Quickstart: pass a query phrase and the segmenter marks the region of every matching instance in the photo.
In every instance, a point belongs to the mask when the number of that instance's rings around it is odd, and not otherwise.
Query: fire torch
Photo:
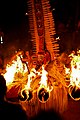
[[[41,88],[38,92],[38,98],[40,102],[45,103],[48,99],[50,95],[50,93],[47,89],[43,87],[44,88]]]
[[[18,97],[18,99],[22,101],[26,101],[24,100],[30,101],[32,98],[33,97],[32,92],[31,90],[23,89],[19,92]]]

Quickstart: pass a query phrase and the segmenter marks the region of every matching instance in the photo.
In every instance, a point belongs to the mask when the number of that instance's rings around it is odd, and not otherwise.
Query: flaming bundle
[[[77,53],[73,52],[69,55],[69,56],[71,60],[71,66],[69,70],[68,68],[68,74],[70,77],[69,91],[69,95],[70,95],[72,99],[76,100],[80,100],[80,50],[78,50]]]
[[[24,89],[22,89],[19,93],[19,99],[23,101],[26,100],[30,100],[32,97],[32,93],[31,86],[30,86],[33,79],[33,77],[34,79],[36,75],[36,71],[33,67],[33,69],[31,69],[30,74],[28,76],[28,80],[26,84],[25,85]]]
[[[46,101],[47,101],[50,95],[50,91],[53,89],[50,89],[47,83],[48,76],[48,72],[44,69],[44,66],[42,66],[42,74],[40,84],[40,86],[38,90],[38,97],[40,101],[44,103]]]
[[[6,65],[6,69],[4,70],[2,74],[6,80],[7,88],[8,88],[7,91],[8,92],[10,93],[10,96],[8,97],[12,96],[11,92],[9,92],[11,88],[12,89],[15,85],[17,91],[18,88],[20,88],[24,87],[24,83],[25,85],[27,80],[28,69],[26,63],[22,63],[21,57],[22,58],[23,57],[21,53],[19,55],[19,52],[16,56],[15,54],[12,60],[13,61],[9,61],[11,62]],[[13,93],[13,97],[14,95],[16,91],[12,92]]]
[[[19,80],[20,78],[26,75],[24,74],[28,71],[27,68],[26,64],[23,64],[20,58],[20,56],[16,56],[16,59],[12,61],[12,63],[11,64],[7,64],[6,68],[6,72],[5,72],[4,76],[6,80],[7,85],[15,81],[16,80],[20,81]]]

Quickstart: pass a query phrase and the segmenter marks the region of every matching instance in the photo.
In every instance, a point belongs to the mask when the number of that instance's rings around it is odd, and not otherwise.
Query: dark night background
[[[24,49],[28,50],[30,48],[29,45],[29,37],[28,20],[28,14],[26,17],[25,13],[27,12],[27,0],[1,0],[0,3],[0,28],[1,30],[4,34],[4,39],[5,49],[8,49],[9,52],[13,50],[13,51],[19,48],[24,50]],[[60,51],[63,52],[63,51],[75,49],[80,48],[80,39],[79,30],[78,23],[80,19],[80,7],[79,9],[80,4],[80,0],[50,0],[51,8],[55,22],[56,33],[60,36]]]

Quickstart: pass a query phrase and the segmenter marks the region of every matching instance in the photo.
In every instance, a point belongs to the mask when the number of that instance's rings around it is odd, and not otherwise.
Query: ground
[[[68,108],[67,109],[63,114],[63,116],[64,120],[80,120],[80,101],[75,101],[70,98],[69,99],[68,104]]]

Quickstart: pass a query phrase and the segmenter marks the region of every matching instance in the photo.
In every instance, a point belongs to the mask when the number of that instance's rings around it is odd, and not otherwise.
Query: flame
[[[53,87],[52,86],[48,86],[48,73],[45,69],[44,65],[42,65],[42,72],[40,73],[41,79],[42,80],[38,83],[40,84],[39,91],[41,88],[45,88],[48,92],[52,91]]]
[[[64,65],[65,70],[66,78],[66,81],[68,77],[69,81],[69,85],[67,86],[68,88],[68,92],[71,98],[76,101],[80,100],[80,50],[76,51],[77,52],[73,51],[72,52],[69,56],[70,60],[71,58],[70,64],[70,68],[66,68]]]
[[[5,75],[3,75],[6,80],[6,84],[8,85],[12,83],[13,82],[15,78],[15,74],[21,73],[23,75],[28,71],[25,63],[24,65],[21,60],[22,55],[20,56],[16,56],[16,60],[14,60],[13,59],[12,64],[7,64],[6,68],[6,72],[3,74]],[[19,77],[19,76],[18,75],[18,77]]]
[[[70,81],[70,84],[79,88],[80,88],[80,55],[78,50],[77,55],[73,54],[72,54],[71,67]]]
[[[66,81],[70,81],[70,71],[71,73],[70,68],[65,67],[65,64],[64,67],[65,71]]]
[[[36,76],[36,72],[38,72],[34,69],[36,68],[32,68],[29,75],[28,76],[28,80],[27,85],[25,85],[26,90],[27,89],[30,89],[30,85],[32,81],[32,79]]]
[[[37,72],[38,74],[40,73],[36,71],[35,68],[32,68],[30,72],[30,74],[28,74],[28,81],[26,85],[23,86],[25,87],[21,90],[20,94],[21,92],[20,96],[22,100],[27,100],[25,99],[30,100],[32,97],[32,93],[31,86],[30,86],[33,79],[34,77],[35,79]],[[24,99],[23,91],[26,96]]]
[[[32,94],[31,82],[34,80],[36,80],[35,78],[39,77],[40,79],[41,77],[41,81],[39,83],[39,89],[38,89],[39,91],[42,87],[43,89],[44,94],[47,94],[47,98],[50,92],[51,89],[52,91],[52,88],[49,88],[48,83],[48,73],[45,69],[45,65],[42,65],[40,69],[38,71],[34,68],[33,68],[28,72],[28,68],[27,67],[26,63],[23,63],[22,61],[23,57],[21,53],[20,55],[16,55],[16,57],[13,57],[16,59],[12,60],[13,61],[9,64],[7,64],[6,68],[6,72],[3,74],[5,75],[3,75],[6,80],[7,87],[9,85],[10,85],[15,82],[21,80],[24,75],[25,77],[25,73],[27,72],[29,73],[27,74],[27,78],[26,78],[27,80],[27,84],[25,80],[25,83],[21,83],[23,84],[22,86],[22,90],[18,92],[20,93],[19,97],[20,96],[22,100],[24,99],[25,101],[26,99],[29,100],[33,97],[31,96]]]
[[[65,70],[66,76],[69,76],[70,81],[70,85],[75,86],[79,88],[80,88],[80,50],[78,50],[76,54],[75,54],[74,50],[69,56],[71,60],[70,64],[70,68],[66,68],[65,66]]]
[[[42,71],[40,84],[41,87],[47,87],[47,79],[48,73],[44,68],[44,64],[42,67]]]
[[[41,101],[39,102],[45,103],[48,99],[50,94],[50,90],[48,84],[47,83],[48,77],[48,73],[45,69],[43,64],[42,66],[42,71],[40,75],[41,75],[40,87],[39,87],[38,91],[37,95],[38,93],[38,99]]]

